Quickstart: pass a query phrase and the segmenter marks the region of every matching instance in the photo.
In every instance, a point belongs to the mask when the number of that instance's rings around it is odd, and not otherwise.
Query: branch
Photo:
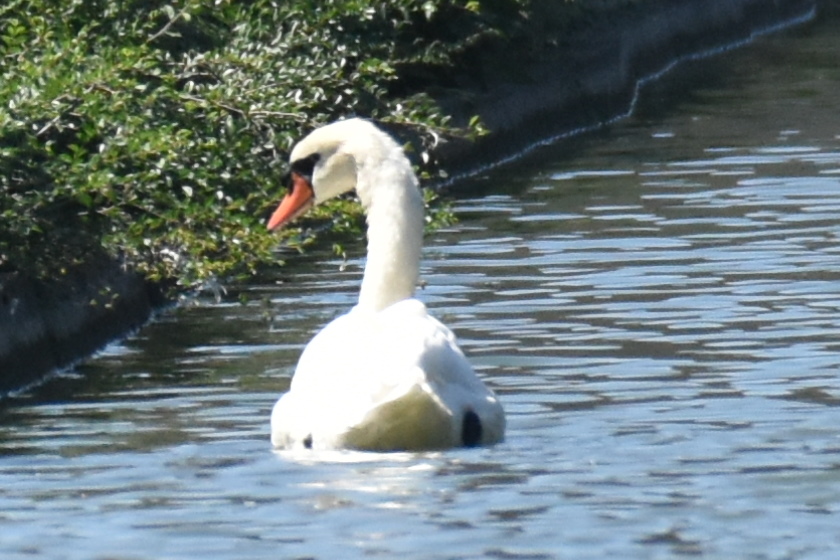
[[[225,110],[248,120],[254,118],[277,117],[294,119],[301,122],[305,122],[307,120],[305,115],[294,113],[262,110],[246,111],[230,105],[207,99],[186,94],[180,94],[180,98],[185,101],[190,101],[204,105],[211,105]]]
[[[145,44],[149,44],[157,39],[168,31],[172,25],[184,16],[187,12],[187,6],[171,18],[169,22],[160,30],[145,41]]]

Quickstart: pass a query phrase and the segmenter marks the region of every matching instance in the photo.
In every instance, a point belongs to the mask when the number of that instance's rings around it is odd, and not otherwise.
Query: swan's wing
[[[371,405],[368,386],[373,382],[364,375],[366,357],[370,352],[369,336],[364,335],[370,328],[365,319],[357,314],[352,312],[337,318],[324,327],[306,346],[299,360],[288,392],[282,396],[275,405],[271,416],[272,442],[275,447],[311,446],[313,441],[320,447],[340,447],[342,434],[364,418]]]
[[[301,357],[289,392],[278,401],[272,416],[272,438],[276,446],[288,446],[295,442],[313,442],[320,447],[342,446],[375,449],[447,447],[462,444],[462,417],[469,410],[481,417],[484,427],[483,444],[502,440],[504,419],[501,407],[493,394],[479,379],[459,348],[452,331],[430,316],[421,302],[412,299],[400,302],[374,315],[354,310],[330,323],[309,343]]]
[[[383,371],[400,372],[393,377],[400,380],[400,384],[391,385],[389,394],[380,395],[377,408],[369,415],[378,420],[377,425],[408,424],[417,429],[412,437],[418,441],[428,439],[428,447],[446,447],[470,443],[464,439],[464,415],[470,413],[481,419],[483,433],[480,441],[487,443],[501,441],[504,433],[504,415],[500,404],[493,393],[478,377],[457,343],[456,337],[450,329],[428,314],[426,307],[419,300],[409,299],[395,304],[378,314],[378,326],[382,332],[380,339],[386,343],[381,355]],[[419,420],[413,423],[404,419],[406,415],[414,415]]]

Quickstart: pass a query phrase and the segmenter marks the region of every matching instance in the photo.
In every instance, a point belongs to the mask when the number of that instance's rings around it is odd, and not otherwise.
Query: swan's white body
[[[421,450],[496,443],[504,437],[505,415],[495,395],[481,382],[458,347],[453,332],[428,314],[425,306],[413,296],[419,273],[423,228],[423,200],[410,165],[399,146],[389,136],[365,120],[353,119],[321,127],[302,140],[292,152],[292,189],[271,220],[269,227],[282,226],[313,204],[355,188],[368,216],[368,255],[358,305],[320,331],[306,347],[297,366],[289,392],[282,396],[273,409],[271,421],[271,444],[283,448],[349,448],[373,450]]]

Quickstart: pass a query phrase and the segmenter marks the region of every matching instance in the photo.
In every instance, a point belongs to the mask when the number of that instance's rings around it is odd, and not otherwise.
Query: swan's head
[[[359,180],[359,169],[372,159],[383,159],[396,150],[402,155],[402,151],[390,137],[368,121],[361,119],[349,119],[330,124],[317,129],[304,138],[293,148],[290,158],[291,164],[287,181],[288,192],[268,222],[268,229],[272,230],[285,225],[304,213],[313,206],[356,188]]]

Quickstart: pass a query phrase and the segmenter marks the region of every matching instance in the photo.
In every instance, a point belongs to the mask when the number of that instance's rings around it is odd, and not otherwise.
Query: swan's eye
[[[293,187],[292,174],[294,173],[303,177],[311,184],[315,166],[321,158],[320,153],[314,153],[306,157],[296,160],[290,164],[290,169],[282,178],[282,183],[290,193]]]
[[[306,157],[296,160],[291,165],[291,171],[302,176],[311,182],[312,176],[314,172],[314,168],[321,157],[319,153],[314,153]]]

